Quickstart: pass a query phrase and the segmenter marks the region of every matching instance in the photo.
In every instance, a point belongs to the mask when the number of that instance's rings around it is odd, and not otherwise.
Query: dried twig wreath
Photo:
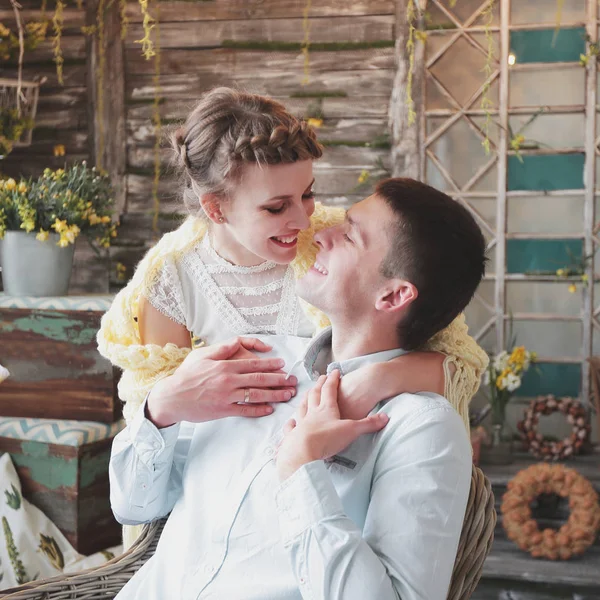
[[[573,398],[562,398],[558,399],[550,395],[533,400],[525,413],[525,418],[517,424],[527,449],[538,458],[549,461],[561,460],[578,453],[590,435],[590,426],[586,409],[580,402]],[[536,430],[540,416],[551,414],[558,411],[562,412],[572,426],[572,432],[570,436],[560,441],[548,441]]]

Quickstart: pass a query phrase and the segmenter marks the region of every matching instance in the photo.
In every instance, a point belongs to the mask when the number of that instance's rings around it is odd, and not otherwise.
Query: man
[[[459,416],[444,398],[435,394],[404,394],[366,410],[354,420],[341,418],[336,394],[340,376],[370,364],[390,360],[417,347],[447,325],[466,307],[484,273],[485,241],[475,221],[463,207],[439,191],[409,179],[392,179],[381,182],[372,196],[350,208],[344,224],[321,232],[314,238],[320,249],[315,265],[299,284],[298,295],[328,314],[333,326],[309,341],[295,337],[264,336],[298,379],[298,395],[288,403],[277,404],[272,415],[256,420],[233,418],[196,423],[191,437],[181,435],[178,423],[186,418],[186,367],[175,386],[168,382],[152,394],[131,425],[116,438],[111,459],[111,503],[120,523],[143,523],[171,512],[155,555],[117,596],[123,599],[266,599],[381,600],[444,599],[447,593],[469,491],[471,467],[470,441]],[[219,348],[205,350],[202,360],[219,358]],[[265,350],[263,342],[236,342]]]

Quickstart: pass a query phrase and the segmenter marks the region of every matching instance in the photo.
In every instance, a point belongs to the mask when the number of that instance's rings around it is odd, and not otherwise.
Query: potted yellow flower
[[[72,265],[75,241],[82,234],[86,236],[95,250],[109,247],[112,238],[116,236],[116,225],[112,223],[113,199],[109,178],[94,168],[90,169],[83,163],[54,171],[48,169],[36,180],[23,179],[18,182],[13,179],[0,180],[0,237],[2,244],[1,263],[4,291],[11,295],[51,296],[66,295],[68,288]]]
[[[524,346],[515,346],[511,344],[512,350],[508,351],[504,350],[491,358],[488,368],[484,376],[484,383],[489,389],[489,402],[491,410],[492,428],[491,448],[482,454],[482,460],[490,464],[506,464],[512,461],[510,440],[505,439],[504,432],[506,417],[506,407],[516,390],[521,386],[522,378],[536,358],[536,354],[527,350]]]

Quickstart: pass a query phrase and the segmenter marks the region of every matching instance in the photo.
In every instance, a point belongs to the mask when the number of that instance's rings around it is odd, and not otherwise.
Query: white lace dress
[[[292,267],[268,261],[256,266],[248,267],[233,265],[218,255],[212,247],[209,235],[205,235],[202,241],[176,261],[167,258],[157,281],[147,298],[153,307],[176,322],[185,326],[194,337],[195,345],[202,341],[208,345],[220,342],[239,335],[269,334],[311,337],[315,329],[304,313],[295,292],[295,279]]]

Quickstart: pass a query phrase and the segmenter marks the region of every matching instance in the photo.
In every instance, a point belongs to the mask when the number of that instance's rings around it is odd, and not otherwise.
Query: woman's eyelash
[[[286,206],[285,204],[280,207],[276,208],[269,207],[265,209],[267,210],[267,211],[272,214],[279,214],[281,213],[285,210]],[[308,193],[303,195],[302,198],[306,200],[306,199],[310,199],[314,198],[315,194],[313,190],[312,190]]]
[[[285,205],[282,206],[278,208],[266,208],[267,211],[272,214],[279,214],[283,212],[285,208]]]

